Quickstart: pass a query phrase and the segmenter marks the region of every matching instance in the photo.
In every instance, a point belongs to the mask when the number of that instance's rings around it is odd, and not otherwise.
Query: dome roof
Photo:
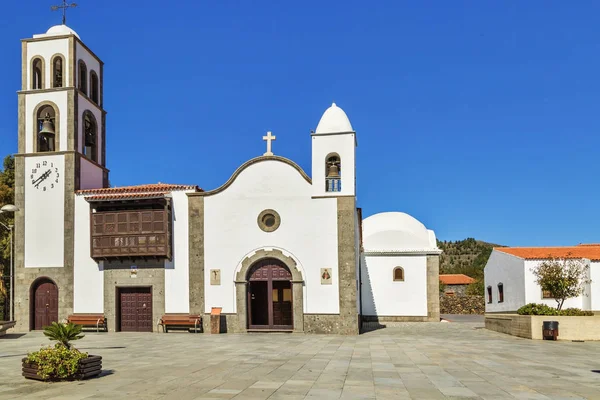
[[[366,251],[390,251],[416,249],[414,250],[436,249],[437,245],[435,235],[433,231],[429,230],[419,221],[413,217],[405,213],[399,212],[386,212],[373,215],[363,220],[363,245]]]
[[[315,132],[317,134],[336,133],[349,132],[353,132],[353,129],[349,120],[345,112],[334,103],[326,110],[320,120]]]
[[[70,35],[74,35],[78,38],[80,37],[79,36],[74,30],[69,27],[65,25],[57,25],[53,26],[49,29],[48,30],[44,36],[53,36]]]

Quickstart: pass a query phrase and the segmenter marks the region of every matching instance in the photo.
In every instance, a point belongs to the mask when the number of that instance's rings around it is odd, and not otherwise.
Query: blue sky
[[[68,23],[105,63],[105,106],[107,114],[107,162],[113,186],[160,182],[197,184],[208,190],[222,185],[241,163],[265,152],[262,136],[269,129],[277,136],[273,152],[294,160],[310,174],[311,165],[310,130],[315,128],[323,111],[334,101],[346,111],[358,135],[358,201],[365,215],[394,210],[410,213],[436,232],[439,239],[453,240],[470,237],[506,245],[565,245],[600,241],[599,175],[600,31],[597,27],[600,3],[592,1],[451,1],[250,1],[129,1],[125,2],[78,0],[79,7],[69,12]],[[3,3],[0,19],[0,155],[17,152],[17,95],[20,85],[20,40],[42,32],[60,21],[60,14],[48,11],[52,1],[24,0]]]

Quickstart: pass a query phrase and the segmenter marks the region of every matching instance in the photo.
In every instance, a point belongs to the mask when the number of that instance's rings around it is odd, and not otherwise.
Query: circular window
[[[257,218],[257,222],[261,230],[268,232],[272,232],[276,230],[280,225],[281,219],[279,215],[275,210],[268,209],[261,212]]]

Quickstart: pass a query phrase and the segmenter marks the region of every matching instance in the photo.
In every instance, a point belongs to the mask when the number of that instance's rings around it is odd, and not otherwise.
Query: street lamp
[[[14,275],[13,254],[13,246],[12,242],[13,232],[14,225],[7,225],[1,222],[0,221],[0,225],[7,229],[9,232],[10,258],[10,267],[9,278],[10,290],[9,295],[10,313],[9,317],[10,321],[14,321],[14,300],[13,296],[14,290],[13,279]],[[16,205],[8,204],[0,208],[0,214],[5,213],[13,213],[19,211],[19,209]]]

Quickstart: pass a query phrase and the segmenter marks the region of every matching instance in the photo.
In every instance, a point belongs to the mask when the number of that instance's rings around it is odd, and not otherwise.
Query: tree
[[[66,324],[62,323],[52,322],[52,324],[48,326],[44,327],[44,335],[48,337],[50,340],[54,340],[69,350],[72,347],[70,343],[72,341],[79,340],[85,336],[81,334],[82,326],[71,323]]]
[[[6,298],[7,281],[9,273],[9,259],[10,255],[9,232],[0,226],[0,320],[5,319],[7,311],[8,302]],[[6,204],[14,204],[14,185],[15,179],[14,166],[14,159],[11,155],[4,157],[3,166],[3,170],[0,171],[0,207]],[[0,214],[0,221],[6,225],[13,225],[13,215],[10,213]]]
[[[585,286],[592,282],[589,278],[589,263],[585,262],[581,259],[569,258],[570,254],[566,258],[562,259],[553,257],[539,264],[531,270],[542,290],[550,292],[557,302],[557,310],[561,310],[565,300],[569,298],[577,297],[581,295],[585,295]]]

